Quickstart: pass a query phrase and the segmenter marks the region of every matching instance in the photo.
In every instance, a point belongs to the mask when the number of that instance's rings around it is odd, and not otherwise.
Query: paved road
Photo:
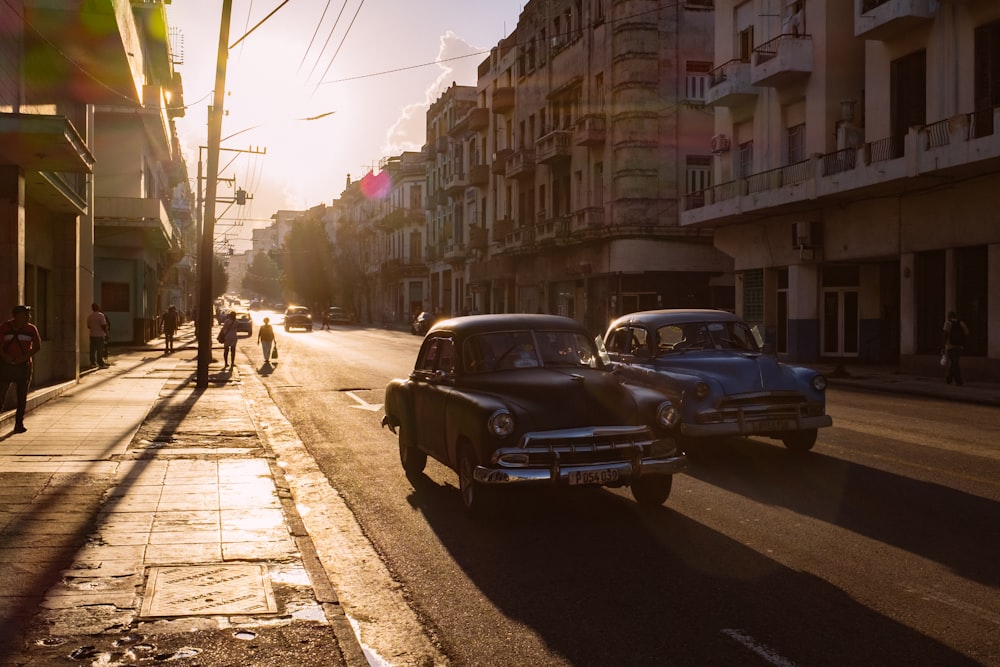
[[[691,472],[679,478],[665,507],[642,513],[625,491],[597,491],[566,496],[538,493],[517,497],[508,516],[483,525],[462,515],[454,474],[431,461],[425,476],[407,480],[399,465],[393,437],[377,427],[384,382],[409,370],[420,339],[396,332],[347,327],[326,332],[280,334],[281,363],[261,380],[351,512],[351,520],[372,545],[380,566],[359,581],[338,581],[342,601],[353,617],[379,619],[361,628],[364,642],[397,665],[447,659],[454,664],[772,664],[789,665],[902,664],[1000,664],[998,584],[1000,474],[995,409],[912,396],[892,397],[832,389],[829,402],[836,426],[823,431],[813,453],[799,457],[768,441],[736,440],[692,451]],[[401,594],[412,610],[394,627],[393,595]],[[372,602],[377,586],[389,588],[382,602]],[[344,568],[328,562],[335,575]]]

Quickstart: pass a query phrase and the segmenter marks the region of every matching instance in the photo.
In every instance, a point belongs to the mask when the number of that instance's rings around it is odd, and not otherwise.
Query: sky
[[[378,168],[381,159],[423,146],[426,108],[451,84],[476,85],[476,70],[491,48],[515,28],[523,0],[233,0],[229,44],[242,40],[229,50],[222,131],[222,148],[263,151],[267,154],[220,152],[220,178],[231,179],[251,196],[245,207],[218,205],[215,240],[231,243],[236,253],[249,249],[252,227],[266,227],[277,210],[303,210],[338,198],[349,174],[353,181]],[[175,121],[191,179],[196,179],[199,156],[206,161],[207,109],[213,100],[223,0],[173,0],[167,7],[168,25],[174,32],[175,69],[182,75],[186,113]],[[234,198],[235,187],[219,181],[218,198]],[[315,120],[300,120],[327,114]]]

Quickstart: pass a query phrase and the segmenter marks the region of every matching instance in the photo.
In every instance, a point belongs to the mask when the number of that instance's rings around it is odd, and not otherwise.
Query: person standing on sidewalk
[[[258,331],[258,343],[261,344],[264,358],[264,363],[271,366],[271,355],[272,349],[275,339],[273,328],[268,317],[263,318],[263,324]]]
[[[171,304],[161,318],[162,327],[165,340],[165,353],[170,353],[174,351],[174,337],[180,321],[180,316],[175,306]]]
[[[963,381],[960,364],[961,355],[964,349],[969,331],[967,326],[954,311],[950,311],[943,327],[942,347],[948,359],[946,380],[946,384],[951,384],[953,380],[957,386],[963,386]]]
[[[86,320],[86,325],[89,331],[90,341],[90,354],[89,359],[91,368],[98,366],[102,368],[106,368],[104,346],[105,339],[108,335],[108,325],[106,317],[97,303],[92,303],[92,311],[88,316]]]
[[[224,361],[223,370],[228,366],[232,369],[235,365],[236,347],[238,336],[235,311],[230,311],[223,324],[219,334],[219,338],[223,345],[223,351]]]
[[[12,319],[0,324],[0,406],[5,400],[11,383],[15,384],[16,404],[14,433],[23,433],[27,430],[24,423],[29,385],[32,373],[32,357],[40,350],[41,340],[37,328],[28,322],[30,315],[30,306],[18,305],[12,309]]]

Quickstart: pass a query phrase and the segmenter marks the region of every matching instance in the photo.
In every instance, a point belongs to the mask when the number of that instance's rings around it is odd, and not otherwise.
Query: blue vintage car
[[[457,472],[462,501],[472,515],[501,508],[501,488],[533,485],[568,486],[598,485],[615,487],[628,486],[640,505],[661,505],[670,493],[673,474],[686,468],[686,457],[678,448],[674,437],[677,411],[661,392],[645,387],[625,385],[609,365],[585,327],[567,317],[527,314],[499,314],[460,317],[438,322],[427,332],[410,376],[389,382],[385,392],[385,416],[381,423],[398,435],[399,458],[407,474],[421,474],[429,455]]]
[[[765,352],[759,334],[739,317],[728,311],[704,310],[660,310],[637,312],[620,317],[611,323],[603,339],[609,355],[628,382],[659,389],[673,399],[681,412],[680,433],[683,438],[701,438],[723,436],[756,436],[780,439],[789,450],[806,451],[814,446],[819,428],[833,425],[825,409],[826,378],[816,370],[780,362],[775,355]]]

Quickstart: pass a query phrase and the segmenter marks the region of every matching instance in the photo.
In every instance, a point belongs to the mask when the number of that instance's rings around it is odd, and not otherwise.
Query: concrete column
[[[80,239],[78,217],[73,215],[53,214],[57,232],[52,240],[55,265],[53,279],[53,320],[50,335],[58,346],[51,358],[53,377],[61,380],[78,379],[82,361],[80,343],[83,312],[79,307],[82,273],[80,269]]]
[[[789,267],[789,291],[788,352],[790,361],[802,363],[813,363],[819,360],[820,352],[820,315],[819,264],[794,264]]]
[[[13,306],[23,302],[25,291],[25,185],[23,173],[19,166],[0,166],[0,319],[7,319]]]

